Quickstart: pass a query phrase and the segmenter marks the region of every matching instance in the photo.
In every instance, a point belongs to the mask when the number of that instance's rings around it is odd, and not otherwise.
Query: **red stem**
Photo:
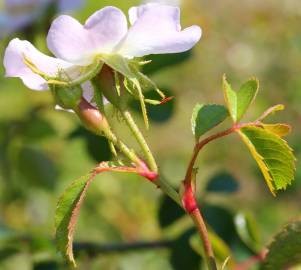
[[[250,126],[257,126],[261,124],[258,122],[251,122],[249,123],[235,124],[234,126],[226,130],[212,135],[197,143],[194,148],[193,155],[189,164],[186,174],[185,178],[185,182],[189,183],[192,177],[192,173],[196,160],[201,149],[210,142],[219,138],[221,138],[231,134],[241,129],[242,128]]]
[[[257,126],[261,124],[258,122],[251,122],[253,123],[236,124],[232,127],[224,131],[215,134],[210,136],[199,142],[195,145],[192,157],[188,166],[185,178],[183,182],[184,187],[184,191],[182,195],[182,203],[184,208],[191,217],[195,224],[201,237],[204,249],[205,256],[207,263],[208,269],[213,270],[217,269],[217,268],[211,243],[209,237],[205,222],[203,218],[200,210],[198,207],[195,195],[195,191],[193,185],[193,177],[194,179],[193,171],[196,160],[201,149],[210,142],[219,138],[221,138],[231,134],[244,127],[251,126]],[[239,270],[244,270],[242,269],[236,269]]]

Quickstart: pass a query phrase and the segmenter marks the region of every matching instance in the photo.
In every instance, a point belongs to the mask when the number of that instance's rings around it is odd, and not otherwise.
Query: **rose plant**
[[[153,54],[168,54],[188,51],[200,40],[202,32],[200,26],[191,26],[182,30],[180,22],[180,11],[178,7],[155,3],[149,3],[129,9],[129,28],[126,16],[116,7],[106,7],[92,14],[84,24],[67,15],[58,16],[52,23],[47,38],[47,44],[54,57],[46,55],[37,50],[30,42],[15,38],[9,44],[4,55],[4,64],[7,77],[19,77],[29,89],[40,91],[51,90],[56,106],[75,113],[86,128],[97,135],[107,137],[115,160],[100,163],[84,176],[73,182],[61,197],[58,203],[55,218],[57,249],[75,266],[75,261],[72,248],[73,238],[77,218],[88,188],[96,175],[107,171],[137,174],[156,186],[177,204],[184,209],[194,222],[199,233],[203,246],[203,254],[209,270],[217,269],[219,263],[224,263],[216,260],[207,227],[196,199],[196,187],[195,183],[197,174],[196,161],[199,153],[208,143],[231,134],[238,134],[259,166],[270,192],[275,195],[293,182],[295,170],[295,159],[292,150],[283,138],[291,131],[290,125],[282,123],[271,124],[265,122],[269,115],[284,109],[284,105],[277,105],[267,109],[261,116],[251,122],[240,121],[255,99],[259,89],[259,84],[257,78],[251,78],[235,92],[224,75],[222,82],[225,105],[211,104],[197,104],[193,110],[191,123],[195,144],[182,184],[177,190],[169,184],[161,174],[152,152],[131,113],[129,101],[133,98],[139,101],[146,128],[149,129],[148,113],[146,103],[157,106],[170,101],[173,97],[166,96],[151,79],[141,72],[141,66],[152,64],[142,57]],[[139,145],[142,155],[137,150],[130,147],[113,130],[110,117],[106,111],[109,103],[116,109]],[[205,137],[208,132],[230,117],[233,125],[227,129]],[[150,87],[155,88],[158,99],[147,99],[143,92]],[[265,253],[260,258],[267,258],[266,269],[275,262]],[[295,234],[295,228],[287,228],[290,233]],[[230,259],[225,258],[224,268]]]

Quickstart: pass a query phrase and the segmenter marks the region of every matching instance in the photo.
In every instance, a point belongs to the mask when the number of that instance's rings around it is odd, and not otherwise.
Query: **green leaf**
[[[86,194],[88,188],[90,184],[94,178],[95,174],[88,174],[73,182],[67,189],[62,196],[59,201],[57,207],[55,215],[55,223],[56,233],[55,237],[58,250],[62,253],[64,257],[76,267],[76,264],[74,259],[72,247],[75,225],[79,212],[81,205]]]
[[[289,224],[280,232],[274,237],[274,239],[268,248],[268,253],[265,258],[261,267],[262,270],[287,269],[301,262],[301,220],[300,220],[293,223]]]
[[[264,120],[264,119],[278,111],[281,111],[285,109],[285,106],[281,104],[279,104],[274,106],[273,106],[266,110],[258,119],[258,121],[260,121]]]
[[[262,127],[266,130],[271,132],[279,136],[280,137],[284,137],[288,135],[291,131],[291,126],[286,124],[281,124],[277,123],[279,124],[262,124]]]
[[[76,222],[79,214],[80,208],[82,204],[89,186],[97,174],[108,171],[137,173],[137,169],[133,167],[126,167],[121,164],[117,162],[102,162],[90,173],[74,181],[67,189],[61,197],[57,205],[55,216],[55,222],[56,234],[55,236],[58,249],[69,262],[76,266],[73,253],[72,245]]]
[[[239,122],[246,112],[247,110],[254,100],[258,92],[259,87],[259,83],[257,79],[253,78],[249,80],[241,86],[240,90],[236,92],[232,89],[231,85],[227,82],[225,75],[223,78],[223,87],[224,95],[228,109],[232,119],[235,123]]]
[[[243,127],[238,133],[242,139],[249,149],[252,155],[256,161],[260,168],[268,186],[272,194],[275,195],[277,190],[286,189],[287,186],[290,185],[294,178],[295,168],[295,158],[292,149],[288,146],[287,142],[282,139],[277,135],[269,131],[259,127]]]
[[[191,121],[193,134],[195,135],[196,140],[198,140],[202,135],[222,122],[227,118],[228,114],[227,110],[224,106],[220,105],[212,104],[208,105],[198,104],[194,107]]]
[[[236,214],[234,218],[234,223],[238,234],[243,242],[256,253],[260,251],[259,234],[259,230],[257,226],[256,221],[253,215],[246,213],[241,212],[237,214]]]

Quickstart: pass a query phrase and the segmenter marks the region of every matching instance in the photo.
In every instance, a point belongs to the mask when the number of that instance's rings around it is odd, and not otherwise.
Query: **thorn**
[[[164,98],[160,103],[160,105],[162,105],[174,99],[176,97],[172,96],[170,97]]]

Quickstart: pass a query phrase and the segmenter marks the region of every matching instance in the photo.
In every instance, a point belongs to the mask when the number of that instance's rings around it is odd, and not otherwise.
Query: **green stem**
[[[163,179],[161,175],[154,183],[157,187],[161,189],[163,193],[167,195],[169,197],[176,203],[181,207],[183,208],[180,197],[177,191],[164,179]]]
[[[141,159],[136,155],[134,151],[128,148],[125,143],[124,143],[119,139],[117,137],[110,129],[108,129],[104,131],[104,134],[108,140],[109,139],[126,157],[137,165],[139,166],[143,165],[140,163],[142,163]]]
[[[149,167],[151,171],[156,172],[158,172],[158,168],[154,158],[150,149],[148,145],[138,127],[132,117],[129,111],[125,110],[121,112],[128,126],[132,132],[140,146],[144,154],[147,161]]]

